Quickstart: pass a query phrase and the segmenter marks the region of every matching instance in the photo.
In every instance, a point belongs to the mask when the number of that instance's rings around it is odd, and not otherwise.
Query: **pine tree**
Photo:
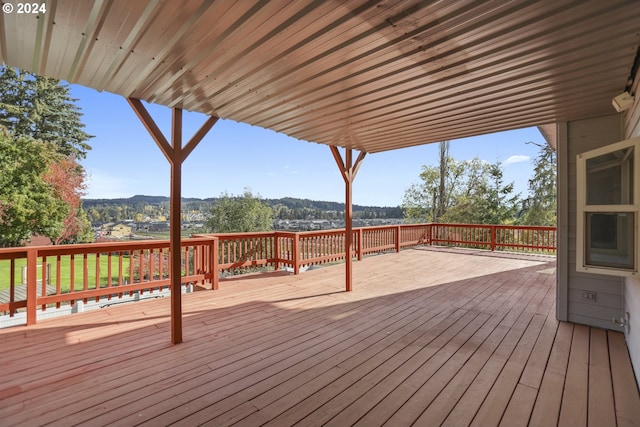
[[[77,100],[70,97],[69,87],[56,79],[40,76],[11,67],[3,66],[0,69],[0,125],[4,126],[16,137],[28,137],[55,144],[59,153],[79,159],[85,158],[87,151],[91,148],[87,141],[93,137],[84,131],[84,125],[81,121],[81,113],[79,107],[75,104]]]
[[[557,219],[557,161],[556,152],[547,144],[538,146],[542,149],[535,161],[534,173],[533,177],[529,180],[529,196],[524,205],[524,212],[521,223],[529,225],[551,226],[556,225]]]
[[[514,183],[504,184],[503,171],[500,163],[495,163],[488,166],[488,183],[486,187],[486,193],[478,196],[478,215],[479,213],[478,223],[489,224],[505,224],[512,223],[517,211],[519,196],[513,195]]]

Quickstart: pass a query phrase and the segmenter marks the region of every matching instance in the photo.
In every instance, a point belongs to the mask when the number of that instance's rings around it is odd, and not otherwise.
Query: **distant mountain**
[[[139,204],[158,205],[162,203],[169,203],[171,198],[164,196],[135,195],[128,198],[98,199],[83,199],[83,205],[85,208],[99,205],[107,206],[108,205],[131,205],[131,206]],[[182,198],[182,202],[212,202],[216,199]]]
[[[129,198],[105,199],[83,199],[83,206],[91,222],[95,224],[128,220],[143,221],[155,220],[162,221],[169,217],[169,207],[170,199],[165,196],[157,196],[137,195]],[[345,204],[343,203],[286,197],[278,199],[264,199],[273,208],[276,219],[288,220],[299,219],[340,219],[343,215]],[[185,215],[185,219],[196,221],[203,221],[218,198],[182,198],[182,210]],[[368,219],[373,218],[403,218],[403,211],[401,207],[382,207],[353,205],[354,218]]]
[[[286,197],[277,199],[264,199],[270,206],[284,206],[290,209],[315,209],[325,211],[343,211],[345,207],[344,203]],[[98,199],[83,199],[83,205],[85,209],[96,206],[113,206],[122,205],[135,206],[140,204],[153,205],[167,204],[171,201],[169,197],[163,196],[134,195],[128,198]],[[213,203],[219,198],[208,198],[204,199],[196,198],[182,198],[182,204],[197,203]],[[395,209],[398,207],[387,207],[373,206],[353,205],[353,210],[390,209]]]

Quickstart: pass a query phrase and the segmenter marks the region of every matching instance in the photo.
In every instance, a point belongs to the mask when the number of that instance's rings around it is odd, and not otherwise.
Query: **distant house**
[[[32,235],[29,240],[25,242],[25,246],[31,247],[34,246],[47,246],[52,245],[51,239],[45,236],[39,235]]]
[[[107,230],[108,235],[114,238],[122,238],[130,236],[132,232],[132,226],[122,223],[117,223],[110,226]]]
[[[162,231],[167,230],[171,227],[169,223],[165,221],[160,221],[162,222],[154,222],[148,223],[148,231]]]

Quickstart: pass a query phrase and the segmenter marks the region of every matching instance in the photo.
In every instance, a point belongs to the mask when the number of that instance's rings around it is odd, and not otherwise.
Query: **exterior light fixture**
[[[621,94],[617,96],[612,99],[612,104],[617,112],[622,112],[626,110],[632,106],[636,98],[627,91],[626,91]]]

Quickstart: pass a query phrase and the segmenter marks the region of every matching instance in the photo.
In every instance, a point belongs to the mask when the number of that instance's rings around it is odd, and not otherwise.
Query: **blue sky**
[[[240,194],[247,188],[265,198],[292,197],[344,202],[344,184],[328,146],[297,140],[269,130],[227,120],[220,120],[192,153],[183,166],[182,196],[199,198],[216,197],[223,193]],[[87,132],[96,136],[88,142],[93,148],[82,162],[89,174],[86,198],[110,198],[129,197],[137,194],[169,196],[169,164],[124,98],[73,85],[70,92],[81,108]],[[366,155],[354,183],[353,203],[359,205],[400,206],[406,188],[418,181],[422,165],[437,165],[438,144],[428,144],[423,146]],[[516,192],[526,194],[528,180],[532,173],[532,162],[540,148],[525,141],[545,142],[536,127],[451,141],[450,154],[459,161],[478,157],[489,162],[502,161],[506,182],[515,182]],[[169,135],[171,111],[164,107],[149,104],[148,109],[165,135]],[[206,119],[205,115],[184,112],[184,141],[188,140]]]

